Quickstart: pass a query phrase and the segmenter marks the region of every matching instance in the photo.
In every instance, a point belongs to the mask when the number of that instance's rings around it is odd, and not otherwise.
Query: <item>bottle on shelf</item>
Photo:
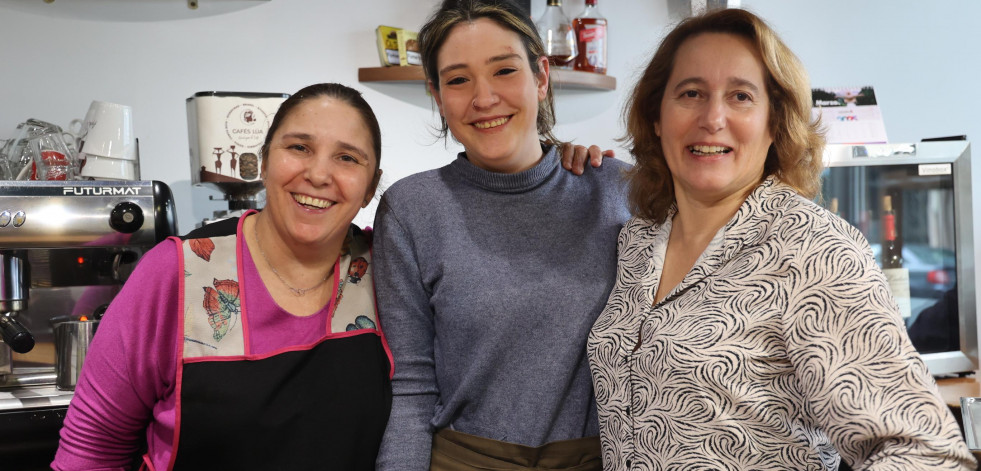
[[[829,211],[833,214],[837,216],[840,216],[839,209],[839,205],[838,198],[831,198],[828,208]]]
[[[571,63],[577,54],[576,39],[572,24],[562,9],[561,0],[547,0],[547,5],[544,13],[536,23],[537,28],[544,45],[546,54],[552,67],[569,68]]]
[[[903,266],[902,249],[902,240],[896,228],[896,216],[890,195],[884,195],[882,202],[882,226],[881,265],[890,291],[897,303],[900,313],[904,319],[909,319],[911,315],[911,304],[909,284],[909,270]]]
[[[607,69],[607,21],[599,12],[597,6],[597,0],[586,0],[583,12],[573,19],[573,27],[575,31],[578,52],[574,64],[574,70],[605,74]]]

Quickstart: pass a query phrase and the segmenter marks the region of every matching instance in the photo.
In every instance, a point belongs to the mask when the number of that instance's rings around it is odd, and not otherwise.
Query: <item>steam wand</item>
[[[27,353],[35,346],[35,340],[31,332],[15,319],[16,313],[25,309],[29,294],[29,287],[30,273],[26,255],[23,251],[14,251],[0,250],[0,336],[7,345],[14,351],[18,353]]]
[[[0,315],[0,335],[5,343],[15,352],[23,354],[28,352],[34,348],[35,344],[35,339],[31,332],[12,316],[16,313],[12,312],[8,312]]]

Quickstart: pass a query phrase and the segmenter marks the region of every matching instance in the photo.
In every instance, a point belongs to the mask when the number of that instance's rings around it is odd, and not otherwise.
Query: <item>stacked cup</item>
[[[139,180],[139,162],[138,147],[133,128],[132,108],[128,106],[93,100],[78,133],[81,143],[80,154],[84,161],[80,174],[84,178],[96,179]]]

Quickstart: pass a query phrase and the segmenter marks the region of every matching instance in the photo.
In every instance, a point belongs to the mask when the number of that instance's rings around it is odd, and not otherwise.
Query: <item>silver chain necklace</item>
[[[260,253],[263,259],[277,277],[294,296],[301,297],[305,295],[308,292],[321,286],[330,277],[331,270],[328,270],[324,278],[312,286],[305,288],[295,288],[286,281],[269,261],[263,249],[262,248],[257,229],[258,225],[258,215],[256,222],[253,227],[253,230]]]

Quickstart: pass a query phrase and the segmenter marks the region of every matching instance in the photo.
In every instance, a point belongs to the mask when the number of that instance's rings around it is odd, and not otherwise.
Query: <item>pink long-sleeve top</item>
[[[153,469],[166,470],[171,456],[175,422],[177,355],[182,336],[178,329],[180,312],[179,293],[178,245],[171,241],[164,241],[146,253],[105,314],[90,348],[61,432],[61,440],[52,468],[56,470],[122,470],[130,463],[145,432]],[[267,291],[252,260],[247,244],[242,244],[244,249],[244,283],[251,289],[243,290],[244,301],[249,303],[249,354],[261,355],[292,346],[313,344],[325,335],[329,305],[314,315],[303,317],[293,315],[278,306]]]

